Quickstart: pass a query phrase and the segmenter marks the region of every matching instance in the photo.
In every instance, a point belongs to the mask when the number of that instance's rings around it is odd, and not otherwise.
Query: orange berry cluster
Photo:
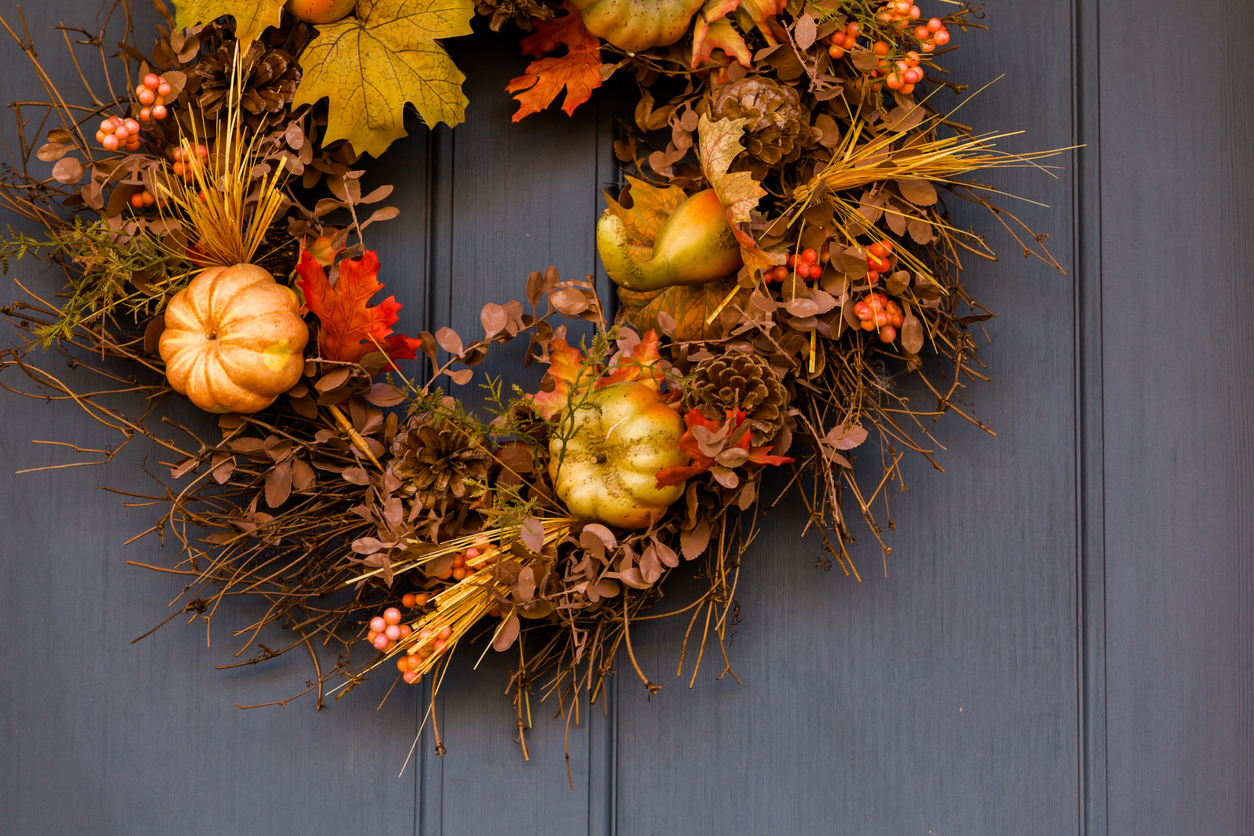
[[[786,280],[790,274],[795,274],[797,278],[803,281],[809,281],[817,279],[821,276],[823,268],[819,254],[815,249],[809,248],[795,254],[788,255],[786,265],[777,266],[764,274],[766,281],[780,283]]]
[[[892,267],[890,259],[893,248],[891,241],[885,239],[868,246],[866,259],[868,270],[867,279],[869,284],[874,285],[878,280],[881,274],[887,273]]]
[[[136,120],[117,117],[108,117],[102,120],[96,133],[96,141],[108,151],[115,151],[121,148],[131,152],[138,151],[140,146],[139,134],[140,126]]]
[[[166,105],[166,98],[172,94],[172,87],[163,77],[150,72],[135,89],[135,95],[141,107],[139,114],[140,121],[147,122],[164,120],[167,116],[169,111]]]
[[[924,71],[920,64],[919,51],[929,54],[950,41],[950,33],[941,18],[932,18],[916,26],[910,33],[918,44],[918,50],[908,50],[902,58],[892,59],[897,47],[888,40],[876,40],[870,48],[880,61],[872,74],[883,79],[885,85],[904,94],[913,92],[914,86],[924,79]],[[921,14],[919,7],[908,0],[889,0],[875,16],[882,22],[890,23],[903,30],[912,22],[919,21]],[[858,21],[850,21],[844,28],[833,33],[826,38],[829,56],[834,60],[843,58],[847,52],[855,48],[862,30]]]
[[[412,633],[412,629],[407,625],[401,624],[402,616],[401,611],[395,607],[388,607],[381,616],[377,616],[371,619],[367,640],[377,649],[381,651],[389,650],[398,642],[406,638]]]
[[[880,342],[891,343],[897,338],[897,329],[901,327],[904,320],[904,314],[899,304],[882,293],[868,292],[864,298],[854,305],[854,312],[860,321],[860,327],[866,331],[878,330]]]
[[[130,199],[130,203],[134,209],[141,210],[150,208],[157,203],[156,196],[146,188],[143,191],[133,194]]]
[[[402,673],[402,677],[407,684],[414,684],[421,677],[420,668],[427,659],[446,650],[453,631],[451,627],[436,623],[418,632],[416,645],[412,650],[398,656],[396,663],[397,669]]]
[[[460,581],[471,574],[483,565],[489,565],[495,562],[495,557],[491,555],[484,557],[484,552],[488,549],[490,542],[487,537],[481,537],[476,541],[475,546],[455,555],[451,565],[435,576],[438,580],[447,580]],[[478,561],[479,565],[471,565],[471,561]]]
[[[209,152],[205,145],[201,144],[195,146],[196,159],[192,159],[181,146],[173,149],[172,155],[175,161],[172,168],[174,174],[189,182],[194,178],[193,170],[196,163],[207,158]]]

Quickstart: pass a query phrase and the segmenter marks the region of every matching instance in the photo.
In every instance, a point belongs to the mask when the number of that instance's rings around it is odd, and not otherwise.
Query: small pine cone
[[[255,263],[269,272],[281,283],[294,271],[300,255],[300,241],[290,235],[280,226],[275,226],[268,231],[256,253]]]
[[[686,407],[699,409],[709,420],[725,420],[727,410],[738,409],[744,411],[760,442],[766,442],[773,438],[784,425],[788,402],[787,390],[766,360],[755,354],[740,352],[731,352],[700,361],[692,370],[692,381],[685,394]]]
[[[446,510],[451,502],[476,498],[481,492],[481,485],[487,478],[492,459],[487,450],[468,439],[452,422],[434,417],[428,413],[419,413],[410,417],[392,445],[393,460],[389,466],[392,472],[403,484],[403,490],[417,498],[425,509]]]
[[[521,29],[528,32],[533,28],[532,19],[549,20],[554,17],[554,9],[539,0],[476,0],[476,11],[479,15],[490,18],[489,26],[492,31],[499,31],[506,21],[512,18]]]
[[[799,157],[810,132],[809,123],[810,115],[803,105],[796,89],[762,76],[748,76],[715,90],[712,96],[711,119],[746,118],[744,143],[747,154],[747,166],[755,178],[762,179],[769,170],[782,168]]]
[[[254,41],[243,58],[241,71],[242,85],[241,107],[254,115],[281,112],[293,99],[301,77],[300,71],[294,58],[283,50],[266,48],[258,41]],[[203,80],[196,96],[197,102],[206,116],[214,116],[227,105],[233,71],[235,41],[229,40],[213,52],[203,56],[193,71]]]

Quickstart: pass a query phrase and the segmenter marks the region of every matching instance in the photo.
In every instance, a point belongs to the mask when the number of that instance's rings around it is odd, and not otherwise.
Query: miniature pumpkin
[[[551,456],[549,470],[557,495],[575,517],[625,528],[643,528],[660,518],[669,506],[683,495],[684,483],[659,489],[656,485],[656,474],[665,468],[685,465],[690,461],[678,446],[685,429],[684,422],[650,385],[634,381],[614,384],[588,394],[559,427],[550,442]]]
[[[706,0],[572,0],[573,5],[580,11],[587,30],[631,54],[657,46],[671,45],[681,39],[687,31],[691,18]]]
[[[597,230],[597,247],[608,276],[619,286],[631,291],[652,291],[671,286],[701,284],[723,278],[737,272],[743,264],[741,250],[726,216],[726,209],[713,189],[706,189],[688,198],[676,208],[661,226],[651,248],[629,244],[626,224],[615,214],[607,211],[599,220]]]
[[[291,290],[276,283],[270,273],[253,264],[206,268],[166,305],[165,328],[158,345],[171,386],[205,411],[251,413],[263,409],[299,381],[303,368],[303,350],[308,340],[308,330],[300,315],[300,302]]]

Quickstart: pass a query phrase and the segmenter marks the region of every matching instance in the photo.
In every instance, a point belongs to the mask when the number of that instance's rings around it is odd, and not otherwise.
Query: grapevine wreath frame
[[[902,483],[902,456],[934,457],[930,422],[950,411],[987,430],[960,397],[981,375],[972,328],[991,316],[960,282],[964,258],[993,258],[980,237],[950,224],[947,201],[982,205],[1032,254],[1058,267],[1038,237],[966,175],[992,167],[1033,165],[1057,152],[1007,154],[936,103],[967,92],[939,66],[953,32],[983,29],[979,7],[937,0],[950,13],[928,20],[907,0],[564,0],[360,0],[336,20],[319,20],[319,2],[260,0],[153,0],[165,23],[149,53],[140,50],[127,0],[105,0],[97,30],[60,27],[85,87],[82,101],[63,95],[43,69],[22,17],[0,23],[30,58],[47,92],[47,103],[14,102],[21,156],[0,180],[0,201],[47,230],[42,239],[14,233],[0,244],[0,263],[38,256],[63,269],[66,291],[53,301],[31,292],[2,311],[26,342],[0,353],[0,385],[15,393],[74,405],[124,437],[105,462],[139,435],[169,453],[167,484],[135,500],[164,508],[150,533],[179,546],[179,560],[159,569],[188,581],[171,614],[206,620],[235,595],[260,598],[265,613],[241,635],[237,666],[304,649],[317,671],[305,693],[345,695],[369,673],[395,666],[399,683],[431,679],[433,696],[458,645],[519,653],[509,682],[524,756],[530,694],[557,699],[559,716],[578,722],[580,699],[598,700],[621,648],[645,688],[657,690],[633,654],[629,627],[638,619],[685,615],[698,669],[712,639],[733,678],[726,642],[735,619],[739,568],[776,496],[763,497],[763,473],[782,468],[777,494],[796,494],[825,550],[819,565],[858,575],[848,549],[859,517],[887,555],[875,507]],[[532,64],[506,88],[521,102],[514,122],[546,107],[562,94],[569,115],[612,75],[629,76],[640,95],[613,148],[627,175],[597,223],[597,248],[620,299],[613,318],[588,279],[562,279],[553,267],[527,276],[523,299],[483,307],[483,338],[467,341],[447,327],[410,337],[394,332],[402,307],[390,297],[374,305],[381,265],[364,243],[367,228],[396,217],[387,186],[362,194],[363,163],[401,136],[409,105],[429,124],[461,122],[467,100],[441,39],[468,34],[476,11],[493,30],[516,25]],[[549,366],[537,393],[481,378],[491,416],[477,417],[439,387],[447,379],[464,386],[493,347],[525,336],[527,361]],[[219,415],[220,438],[203,439],[163,414],[162,403],[179,393]],[[665,578],[689,562],[709,584],[693,602],[653,614]],[[894,380],[904,371],[920,380],[935,402],[916,407]],[[876,478],[859,484],[850,459],[868,449],[882,464]],[[62,359],[102,379],[98,389],[52,370]],[[394,360],[428,358],[425,381],[405,380]],[[119,392],[145,396],[144,414],[126,416],[111,398]],[[355,48],[361,72],[332,76],[327,67]],[[284,627],[291,640],[275,649],[258,642],[266,626]],[[595,332],[576,347],[564,320],[593,322]],[[148,425],[156,417],[182,434],[176,443]],[[362,641],[376,649],[367,661],[350,659]],[[339,657],[324,670],[315,642]]]

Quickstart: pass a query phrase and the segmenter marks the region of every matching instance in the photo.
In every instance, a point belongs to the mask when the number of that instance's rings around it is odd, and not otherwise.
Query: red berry
[[[401,603],[407,608],[414,608],[416,601],[416,596],[412,593],[406,593],[402,596]]]
[[[867,278],[869,284],[873,285],[877,283],[880,275],[877,271],[868,271]]]
[[[867,262],[869,270],[880,273],[883,273],[889,270],[891,265],[887,259],[872,253],[868,255]]]
[[[873,312],[870,307],[866,302],[859,302],[854,305],[854,314],[861,320],[867,320],[871,319]]]
[[[157,96],[166,97],[171,95],[172,91],[172,87],[166,82],[163,79],[156,89]]]
[[[891,325],[886,325],[880,329],[879,336],[880,341],[886,344],[892,343],[896,339],[897,335],[896,329]]]
[[[141,209],[145,208],[144,198],[142,192],[137,192],[132,195],[130,199],[131,206],[137,209]]]
[[[943,29],[940,31],[935,33],[932,39],[936,45],[944,46],[950,41],[950,35],[948,30]]]
[[[139,89],[140,90],[137,97],[140,103],[145,106],[150,106],[154,103],[156,96],[154,92],[145,87]]]
[[[885,247],[883,242],[875,242],[868,247],[868,253],[877,257],[882,258],[888,255],[888,251]]]
[[[111,151],[117,150],[120,146],[120,142],[117,136],[112,134],[107,134],[104,138],[101,143],[104,148]]]
[[[938,18],[933,17],[927,21],[926,28],[928,32],[933,33],[937,32],[944,28],[945,28],[943,22]]]
[[[144,77],[143,82],[144,86],[151,90],[156,90],[161,82],[161,79],[157,74],[149,73]]]
[[[818,255],[816,250],[812,249],[806,249],[801,252],[800,256],[801,260],[807,264],[814,265],[818,260]]]
[[[153,118],[159,121],[166,118],[168,112],[166,107],[162,104],[157,104],[151,110],[151,114]]]
[[[915,28],[914,33],[915,37],[920,41],[924,41],[930,37],[932,33],[927,26],[919,26]]]
[[[834,45],[828,47],[828,51],[829,57],[834,60],[838,60],[844,57],[845,51],[843,47]]]

